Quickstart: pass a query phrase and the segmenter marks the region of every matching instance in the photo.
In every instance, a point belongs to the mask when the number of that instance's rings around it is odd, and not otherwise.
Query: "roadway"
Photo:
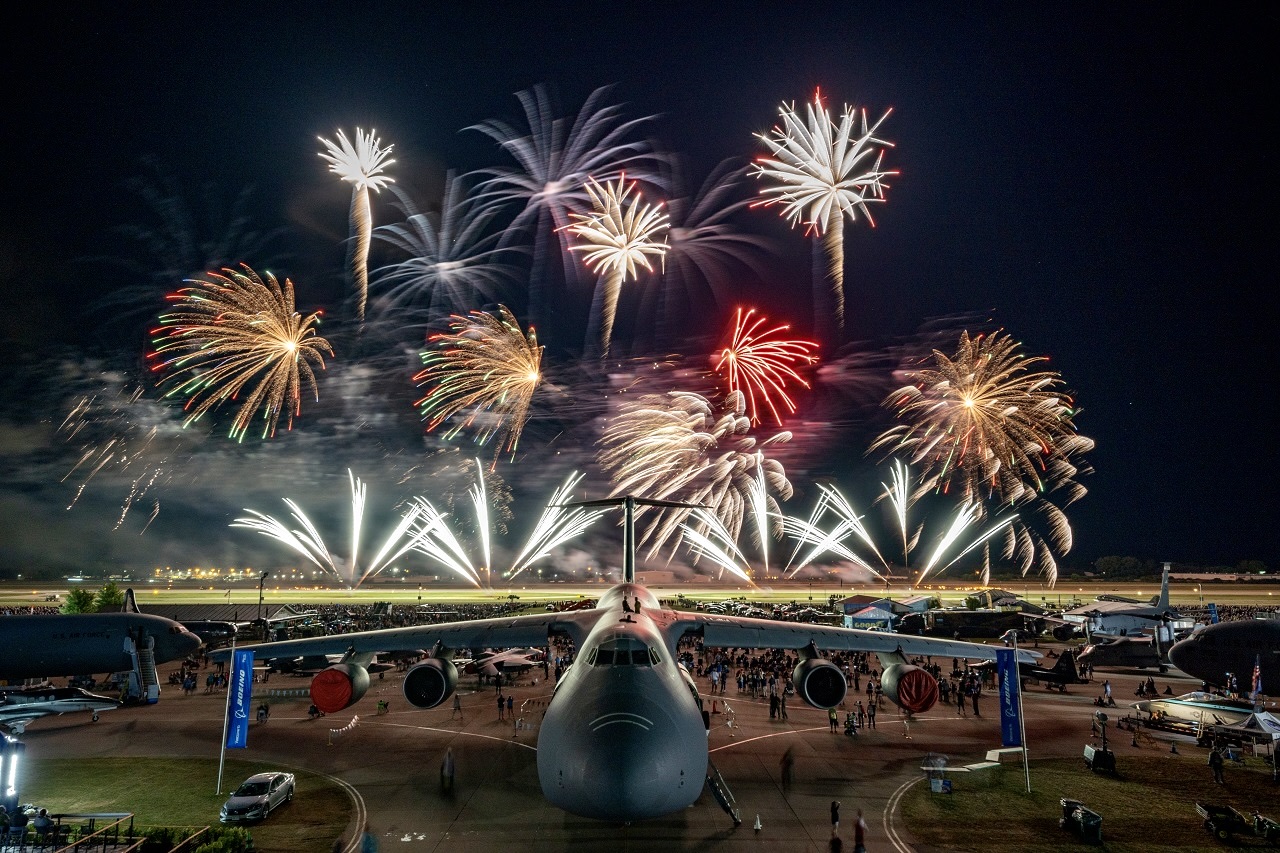
[[[982,717],[958,717],[954,708],[938,706],[906,725],[887,702],[873,729],[854,738],[829,731],[826,713],[789,701],[789,721],[769,720],[767,702],[730,691],[717,698],[710,740],[711,758],[735,796],[744,823],[736,828],[707,791],[693,808],[667,818],[621,827],[570,816],[548,805],[541,796],[535,763],[536,722],[549,691],[543,679],[523,678],[509,690],[524,727],[498,720],[495,691],[466,676],[460,686],[463,716],[454,720],[450,702],[435,710],[410,709],[400,693],[401,674],[388,671],[352,709],[317,720],[308,719],[306,696],[270,698],[280,691],[303,692],[309,680],[278,675],[255,687],[255,705],[265,696],[273,708],[269,722],[252,726],[244,757],[328,774],[346,783],[356,805],[347,837],[351,839],[364,815],[385,849],[417,853],[526,849],[580,851],[765,850],[812,851],[832,849],[828,806],[833,799],[842,802],[840,836],[850,849],[856,809],[865,810],[871,850],[921,851],[891,806],[907,783],[923,778],[918,768],[928,752],[946,754],[953,766],[978,762],[1000,744],[994,693],[981,698]],[[184,695],[167,686],[158,705],[115,710],[92,725],[83,714],[33,722],[24,737],[30,756],[215,756],[223,720],[223,695]],[[1026,694],[1027,738],[1033,757],[1078,756],[1089,735],[1093,699],[1100,693],[1100,675],[1096,684],[1073,686],[1065,696],[1031,685]],[[1146,673],[1108,674],[1121,713]],[[447,748],[456,756],[456,784],[451,796],[440,790],[440,766]],[[1188,678],[1155,676],[1160,690],[1172,683],[1175,694],[1196,687]],[[781,760],[789,748],[795,757],[793,784],[783,786]],[[982,782],[977,774],[955,776],[957,788]],[[329,850],[334,839],[317,839],[316,851]],[[375,713],[380,699],[389,702],[389,713]],[[1128,743],[1116,733],[1117,750]],[[271,820],[288,820],[287,809]]]

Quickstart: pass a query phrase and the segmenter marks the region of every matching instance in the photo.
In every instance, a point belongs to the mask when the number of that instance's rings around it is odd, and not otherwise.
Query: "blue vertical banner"
[[[229,704],[229,718],[225,747],[230,748],[246,748],[250,718],[250,710],[252,699],[252,679],[254,660],[254,650],[238,650],[234,652],[228,700]]]
[[[1210,622],[1210,624],[1219,624],[1219,618],[1216,603],[1211,602],[1207,605]]]
[[[1022,741],[1019,720],[1019,676],[1015,649],[998,649],[996,653],[998,680],[1000,719],[1003,746],[1008,747],[1022,746]]]

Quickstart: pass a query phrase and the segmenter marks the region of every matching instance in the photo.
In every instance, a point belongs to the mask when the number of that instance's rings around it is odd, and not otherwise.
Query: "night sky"
[[[285,495],[322,514],[345,502],[348,465],[368,481],[377,507],[446,483],[455,493],[470,481],[434,472],[412,408],[411,362],[394,354],[340,352],[290,434],[236,445],[224,437],[229,413],[178,435],[181,411],[162,403],[143,371],[151,303],[180,284],[157,282],[154,261],[126,229],[162,227],[127,182],[167,174],[200,212],[203,186],[226,206],[252,186],[245,212],[264,239],[263,257],[241,259],[295,281],[300,310],[326,310],[324,333],[341,340],[349,189],[326,171],[317,137],[372,128],[394,149],[396,185],[429,208],[447,172],[511,165],[489,137],[463,128],[494,118],[521,119],[516,92],[545,83],[569,115],[600,85],[626,118],[657,116],[634,135],[682,162],[694,188],[724,158],[755,158],[782,102],[810,100],[817,86],[830,107],[852,103],[888,118],[886,167],[899,170],[870,230],[863,221],[846,229],[847,332],[841,346],[825,347],[830,363],[918,338],[923,328],[1006,330],[1059,374],[1081,408],[1075,426],[1094,441],[1085,497],[1068,509],[1076,545],[1060,564],[1079,568],[1106,554],[1218,567],[1255,559],[1280,568],[1272,396],[1276,171],[1270,113],[1276,99],[1275,14],[1209,4],[785,4],[532,4],[522,13],[468,4],[232,4],[136,4],[24,7],[8,20],[5,206],[0,317],[8,365],[0,430],[0,573],[75,567],[291,563],[281,545],[225,525],[246,507],[282,514]],[[812,243],[770,209],[735,215],[735,225],[772,243],[753,271],[692,306],[672,351],[707,353],[740,303],[808,329]],[[807,515],[816,478],[831,477],[866,503],[886,475],[862,454],[883,411],[855,412],[820,377],[814,393],[801,396],[795,443],[782,457],[798,494],[787,510]],[[84,470],[65,478],[84,443],[57,430],[78,397],[143,386],[127,421],[152,421],[169,440],[164,471],[116,525],[141,467],[99,473],[68,512]],[[498,467],[518,501],[538,502],[591,454],[589,444],[534,420],[515,463]],[[623,297],[618,334],[640,356],[643,304]],[[539,337],[551,353],[567,352],[566,313]],[[400,216],[386,192],[373,199],[375,225]],[[602,497],[609,487],[596,473],[579,496]],[[520,306],[519,283],[503,301]]]

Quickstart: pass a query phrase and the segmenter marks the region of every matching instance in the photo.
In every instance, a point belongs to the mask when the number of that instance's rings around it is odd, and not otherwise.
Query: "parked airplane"
[[[23,734],[27,725],[33,721],[45,716],[87,711],[92,712],[92,721],[97,722],[100,711],[117,709],[121,704],[118,700],[94,694],[80,688],[64,687],[44,687],[0,691],[0,724],[8,728],[14,736]]]
[[[1263,690],[1280,691],[1280,618],[1222,622],[1202,628],[1174,645],[1169,652],[1169,659],[1178,669],[1208,684],[1225,687],[1229,675],[1235,674],[1239,691],[1247,693],[1252,689],[1252,675],[1255,661],[1259,667]]]
[[[1167,634],[1162,640],[1169,642],[1173,639],[1171,623],[1182,618],[1170,605],[1168,591],[1170,564],[1164,563],[1160,592],[1154,603],[1143,603],[1124,600],[1099,600],[1068,610],[1061,614],[1061,618],[1080,627],[1090,635],[1119,636],[1158,630]]]
[[[1134,703],[1130,706],[1157,718],[1206,726],[1213,725],[1231,725],[1243,722],[1255,712],[1253,702],[1200,691],[1195,691],[1175,697],[1149,699]]]
[[[523,673],[535,667],[540,667],[546,655],[542,650],[533,648],[514,648],[499,652],[482,652],[474,656],[463,668],[464,673],[483,675],[491,678],[501,673]]]
[[[154,664],[183,658],[200,647],[200,639],[177,622],[159,616],[132,612],[87,614],[40,614],[0,618],[0,679],[11,683],[31,678],[95,674],[136,670],[149,656]]]
[[[1028,680],[1035,680],[1041,682],[1049,689],[1055,689],[1065,693],[1067,685],[1086,683],[1080,679],[1074,655],[1070,650],[1064,650],[1053,667],[1049,668],[1030,663],[1019,662],[1019,674],[1023,688]],[[994,662],[985,661],[970,667],[981,672],[994,671],[996,666]]]
[[[928,709],[938,700],[937,684],[927,671],[907,663],[907,655],[971,658],[994,658],[995,648],[969,643],[798,623],[669,610],[635,578],[634,506],[682,507],[686,505],[629,497],[577,503],[581,506],[622,506],[624,512],[623,581],[604,594],[594,609],[379,630],[257,646],[259,656],[345,653],[348,660],[317,674],[311,685],[312,701],[324,712],[336,712],[358,701],[369,687],[368,673],[354,660],[377,650],[431,646],[433,655],[407,673],[403,687],[410,705],[433,708],[448,700],[459,678],[451,658],[453,649],[547,645],[550,636],[565,635],[576,645],[577,661],[558,682],[538,730],[537,766],[542,793],[553,805],[579,816],[623,823],[674,813],[695,803],[708,779],[707,721],[695,682],[676,657],[683,639],[698,638],[708,647],[800,649],[800,662],[792,674],[798,696],[816,708],[836,707],[847,692],[844,672],[820,655],[818,649],[874,652],[881,657],[883,694],[914,713]]]
[[[1157,668],[1162,673],[1168,671],[1168,666],[1154,637],[1132,636],[1104,637],[1084,646],[1078,657],[1078,663],[1102,668]]]

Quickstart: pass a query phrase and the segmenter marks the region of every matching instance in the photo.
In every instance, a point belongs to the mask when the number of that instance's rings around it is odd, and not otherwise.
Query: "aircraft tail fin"
[[[1163,564],[1161,588],[1158,600],[1156,604],[1162,614],[1169,609],[1169,582],[1171,565],[1168,561]]]
[[[122,611],[128,613],[141,613],[136,601],[135,594],[131,587],[125,590],[124,602]]]
[[[1068,672],[1074,677],[1078,671],[1074,653],[1070,650],[1064,650],[1059,656],[1058,660],[1052,670],[1066,673]]]

